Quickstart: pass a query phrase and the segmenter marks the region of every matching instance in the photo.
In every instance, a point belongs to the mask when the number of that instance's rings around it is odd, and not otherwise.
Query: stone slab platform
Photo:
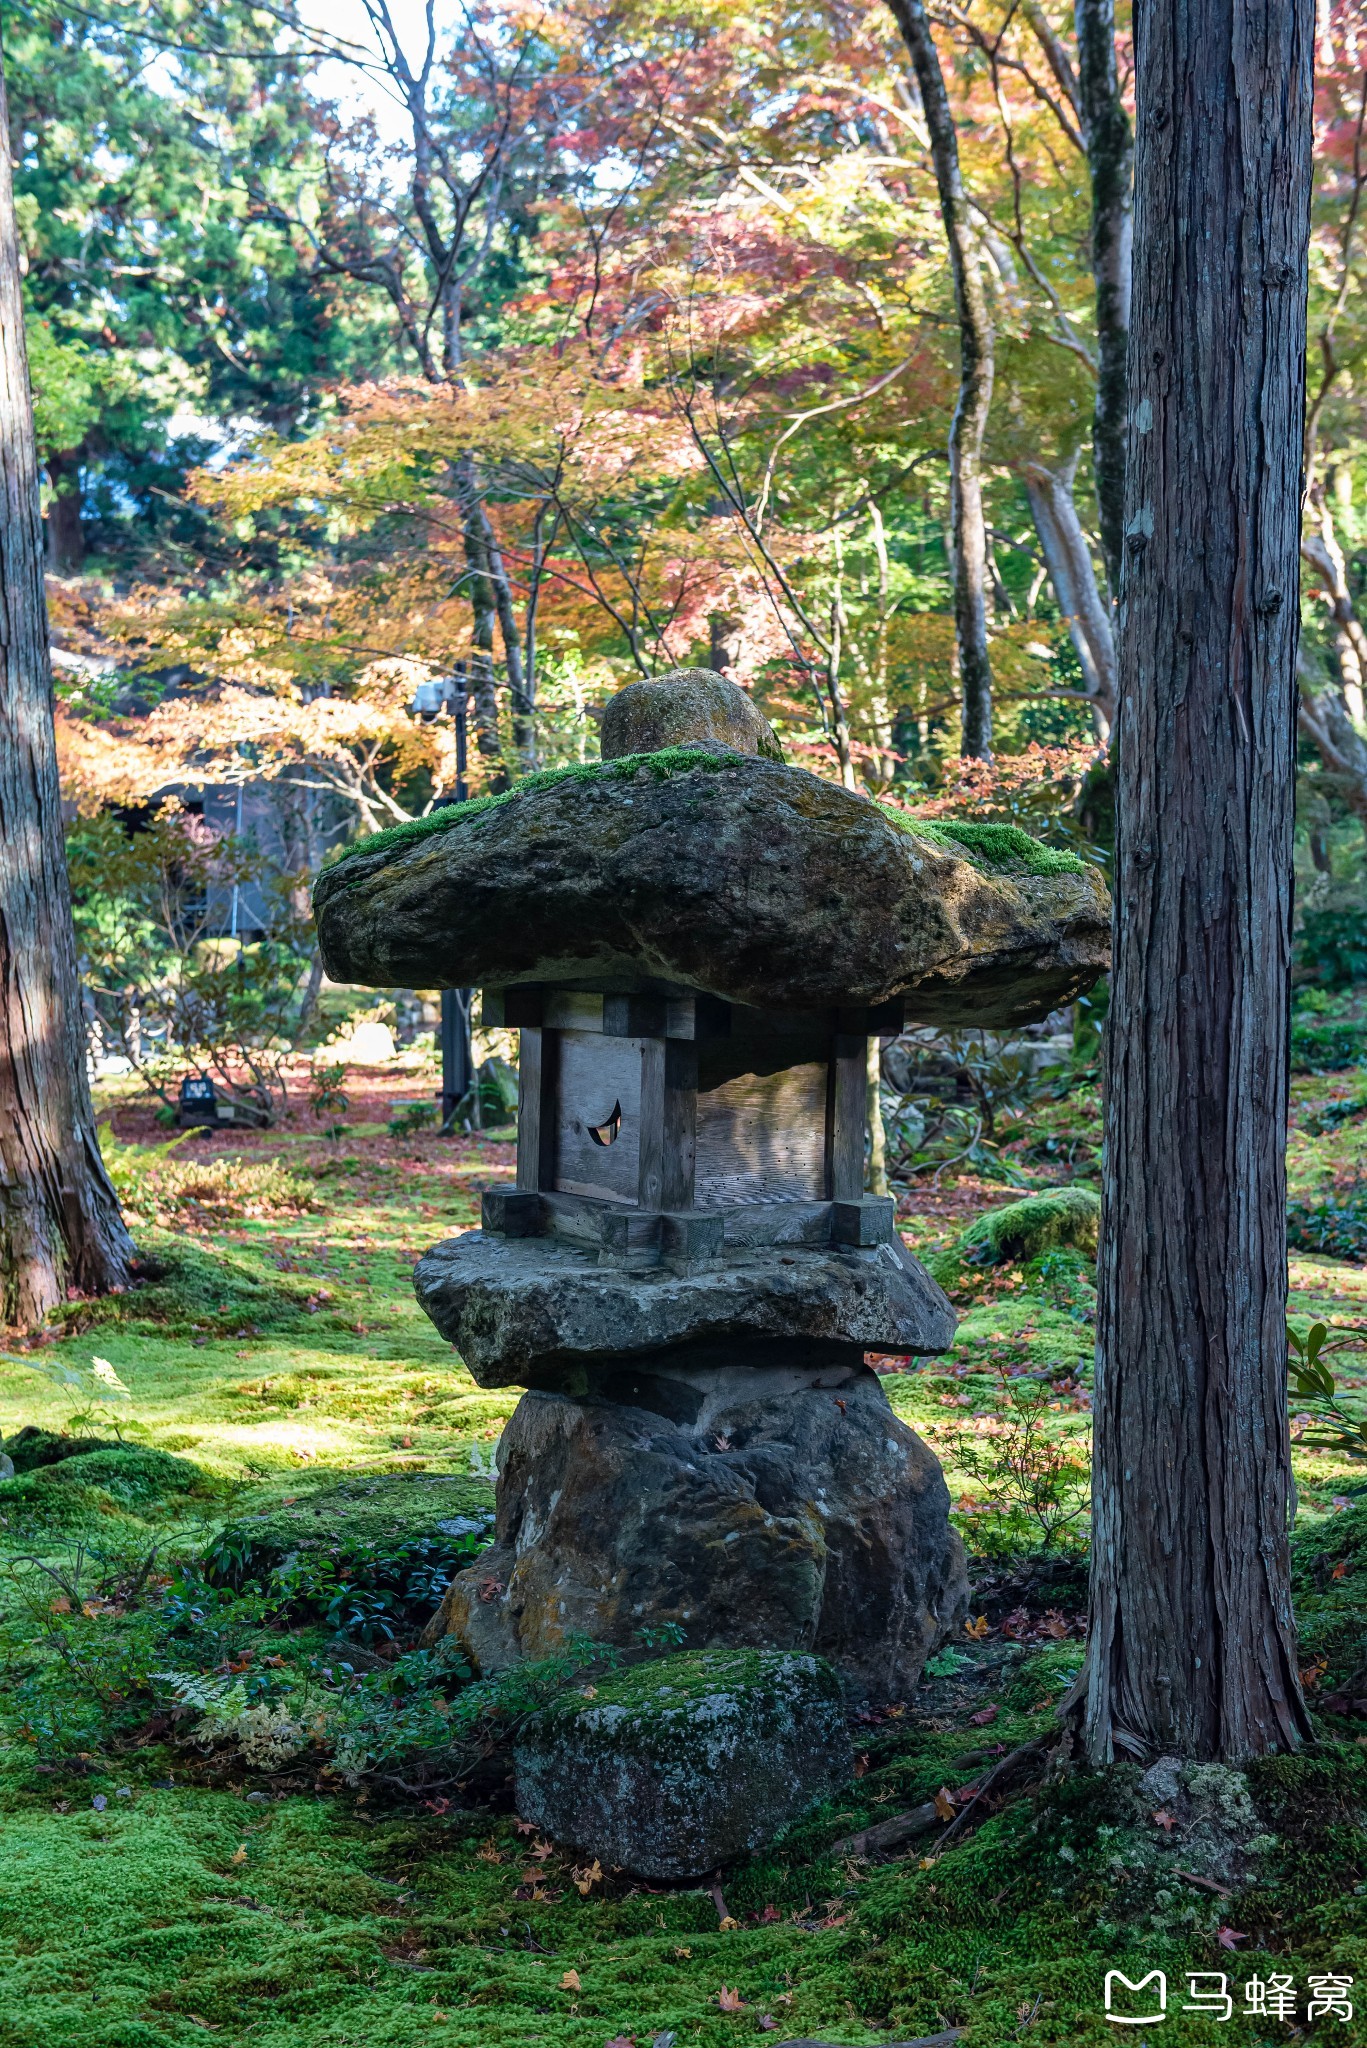
[[[595,1253],[545,1238],[515,1239],[474,1231],[436,1244],[418,1261],[413,1282],[421,1306],[484,1388],[519,1385],[578,1393],[588,1391],[595,1372],[685,1348],[699,1361],[772,1363],[797,1356],[843,1360],[866,1351],[935,1354],[949,1349],[956,1331],[956,1314],[940,1288],[898,1240],[868,1248],[760,1249],[725,1252],[699,1271],[623,1270],[601,1266]]]

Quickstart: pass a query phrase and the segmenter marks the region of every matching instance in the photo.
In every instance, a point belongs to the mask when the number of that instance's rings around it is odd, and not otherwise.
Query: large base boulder
[[[772,1841],[782,1827],[849,1778],[851,1760],[839,1685],[832,1669],[814,1656],[714,1650],[650,1661],[565,1694],[539,1715],[515,1750],[515,1796],[519,1815],[552,1838],[604,1863],[654,1881],[696,1878]]]
[[[690,1370],[664,1360],[614,1385],[612,1400],[541,1392],[524,1394],[500,1444],[496,1544],[454,1580],[425,1640],[453,1633],[484,1672],[555,1653],[576,1634],[629,1649],[660,1641],[659,1627],[673,1625],[685,1643],[815,1651],[835,1664],[850,1697],[881,1701],[907,1698],[928,1655],[966,1611],[967,1585],[961,1541],[948,1523],[948,1491],[935,1455],[893,1412],[878,1378],[860,1363],[820,1370],[746,1365]]]

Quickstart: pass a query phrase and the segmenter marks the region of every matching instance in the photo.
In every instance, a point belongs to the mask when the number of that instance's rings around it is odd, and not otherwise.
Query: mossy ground
[[[1297,1584],[1312,1705],[1333,1701],[1316,1751],[1252,1771],[1253,1798],[1274,1842],[1251,1885],[1227,1901],[1183,1879],[1181,1831],[1170,1839],[1123,1770],[1102,1784],[1080,1773],[1011,1803],[941,1857],[932,1845],[883,1866],[836,1853],[854,1829],[979,1777],[996,1752],[1046,1728],[1081,1659],[1082,1560],[994,1559],[976,1571],[974,1633],[938,1654],[915,1698],[856,1725],[861,1774],[839,1802],[801,1822],[777,1848],[724,1876],[720,1908],[709,1887],[655,1890],[578,1867],[517,1826],[496,1759],[469,1808],[457,1792],[342,1781],[311,1761],[282,1773],[248,1769],[231,1751],[202,1754],[175,1728],[132,1709],[59,1755],[25,1737],[23,1685],[42,1656],[44,1614],[64,1598],[51,1580],[35,1610],[33,1556],[65,1571],[82,1545],[126,1563],[206,1546],[225,1524],[272,1508],[287,1517],[346,1478],[417,1471],[480,1483],[516,1394],[478,1391],[412,1303],[412,1259],[435,1237],[475,1222],[479,1188],[511,1171],[511,1146],[386,1134],[384,1096],[413,1086],[400,1074],[356,1095],[352,1129],[332,1145],[303,1130],[202,1141],[205,1159],[279,1157],[314,1187],[317,1208],[197,1220],[150,1285],[107,1305],[74,1305],[49,1341],[0,1360],[0,1428],[66,1427],[80,1401],[41,1368],[108,1359],[132,1396],[79,1412],[79,1433],[171,1454],[174,1468],[110,1458],[87,1479],[44,1483],[76,1501],[70,1517],[23,1512],[0,1536],[0,2048],[180,2048],[215,2037],[229,2048],[591,2048],[673,2032],[680,2048],[802,2037],[865,2045],[962,2023],[968,2048],[1114,2041],[1101,2009],[1105,1970],[1168,1970],[1176,2008],[1187,1968],[1227,1972],[1235,1993],[1253,1975],[1355,1974],[1358,2012],[1367,2007],[1363,1831],[1367,1721],[1353,1712],[1367,1581],[1367,1475],[1331,1452],[1298,1448]],[[971,1510],[985,1483],[954,1461],[958,1445],[992,1443],[1021,1370],[1048,1378],[1047,1430],[1080,1446],[1088,1429],[1092,1297],[1085,1261],[1066,1251],[964,1274],[962,1332],[951,1357],[885,1378],[892,1401],[945,1455],[954,1497]],[[1297,1083],[1296,1176],[1351,1172],[1367,1133],[1354,1119],[1311,1133],[1308,1123],[1360,1077]],[[1297,2028],[1240,2013],[1227,2024],[1173,2010],[1158,2039],[1185,2044],[1367,2039],[1361,2023],[1303,2022]],[[1367,1330],[1367,1270],[1299,1256],[1293,1266],[1294,1308]],[[1035,1179],[1074,1176],[1096,1141],[1080,1089],[1019,1141]],[[977,1211],[1012,1192],[966,1181],[919,1196],[911,1236],[942,1248]],[[330,1654],[317,1618],[252,1623],[224,1663]],[[116,1646],[141,1626],[133,1596],[58,1617],[75,1641]],[[155,1132],[129,1110],[119,1126],[132,1143]]]

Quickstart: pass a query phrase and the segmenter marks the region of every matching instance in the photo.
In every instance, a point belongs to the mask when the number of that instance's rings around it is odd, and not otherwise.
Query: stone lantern
[[[670,1641],[813,1649],[831,1658],[853,1696],[900,1699],[967,1599],[963,1562],[938,1461],[891,1409],[869,1357],[945,1351],[956,1327],[951,1305],[896,1233],[892,1201],[864,1191],[870,1040],[909,1024],[1009,1026],[1041,1017],[1090,986],[1107,963],[1108,903],[1096,871],[1003,825],[921,824],[783,763],[776,739],[741,689],[706,671],[684,671],[622,690],[602,719],[602,758],[359,842],[320,876],[314,900],[325,967],[334,979],[373,985],[482,986],[485,1019],[521,1033],[517,1184],[484,1195],[481,1228],[436,1245],[418,1262],[418,1299],[481,1385],[527,1388],[500,1443],[496,1544],[450,1591],[433,1630],[456,1633],[482,1670],[552,1652],[574,1634],[631,1647]]]

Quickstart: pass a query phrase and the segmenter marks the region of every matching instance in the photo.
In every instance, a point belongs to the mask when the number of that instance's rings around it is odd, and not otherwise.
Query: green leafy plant
[[[1337,1071],[1362,1062],[1367,1055],[1367,1024],[1356,1013],[1356,1002],[1351,995],[1329,993],[1317,987],[1298,992],[1292,1018],[1290,1039],[1291,1071],[1310,1074]]]
[[[346,1126],[339,1121],[351,1104],[343,1085],[348,1070],[342,1062],[326,1062],[315,1059],[311,1064],[309,1082],[309,1104],[312,1115],[319,1121],[329,1120],[326,1135],[335,1140],[343,1134]]]
[[[257,1555],[248,1529],[239,1525],[222,1531],[205,1556],[205,1573],[208,1584],[239,1589],[257,1584],[272,1612],[293,1619],[315,1618],[358,1643],[391,1642],[426,1619],[439,1605],[455,1573],[471,1562],[486,1545],[488,1536],[479,1530],[436,1538],[425,1535],[383,1545],[344,1538],[326,1548],[300,1549],[278,1562]]]
[[[1358,1348],[1357,1333],[1334,1333],[1326,1323],[1316,1322],[1302,1335],[1292,1324],[1287,1324],[1288,1366],[1288,1390],[1291,1397],[1311,1410],[1319,1434],[1300,1438],[1307,1446],[1331,1449],[1353,1458],[1367,1458],[1367,1421],[1348,1410],[1338,1392],[1336,1377],[1325,1359],[1338,1351]]]
[[[418,1132],[435,1128],[438,1122],[438,1113],[435,1103],[421,1100],[398,1102],[386,1125],[390,1134],[399,1137],[405,1137]]]

